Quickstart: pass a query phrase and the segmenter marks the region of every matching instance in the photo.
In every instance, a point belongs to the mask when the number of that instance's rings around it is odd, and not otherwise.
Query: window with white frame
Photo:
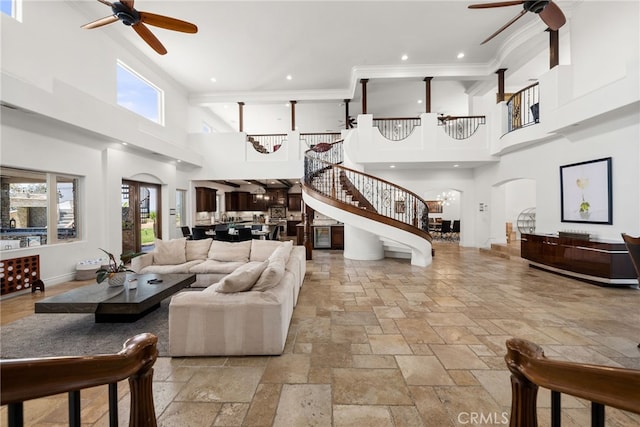
[[[75,240],[80,237],[78,222],[78,177],[36,171],[15,169],[2,167],[0,181],[1,195],[0,220],[0,250],[9,250]]]
[[[120,61],[117,61],[117,104],[143,117],[162,125],[164,124],[164,92],[156,86],[129,67]]]
[[[21,0],[0,0],[0,12],[1,12],[21,22],[21,8],[22,4]]]
[[[176,190],[176,227],[186,226],[186,198],[187,194],[186,190]]]

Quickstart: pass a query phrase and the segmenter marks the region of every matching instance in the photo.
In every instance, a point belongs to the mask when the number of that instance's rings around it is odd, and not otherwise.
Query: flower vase
[[[111,273],[108,279],[108,285],[109,287],[113,287],[124,286],[125,280],[126,282],[126,277],[127,273],[125,272],[118,272],[114,273]]]

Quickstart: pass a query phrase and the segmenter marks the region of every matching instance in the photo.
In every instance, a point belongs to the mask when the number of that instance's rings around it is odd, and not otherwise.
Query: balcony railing
[[[414,131],[415,127],[421,125],[421,118],[373,118],[373,126],[378,128],[381,134],[387,139],[391,141],[400,141],[407,138]]]
[[[508,99],[506,104],[508,109],[507,132],[538,123],[539,119],[539,84],[535,83],[515,93]]]
[[[341,133],[337,132],[329,132],[325,133],[300,133],[300,140],[305,142],[308,148],[312,148],[318,144],[323,143],[332,143],[337,141],[341,139]]]
[[[52,357],[25,359],[4,359],[0,361],[1,405],[8,405],[8,427],[22,427],[24,420],[24,402],[30,400],[68,392],[69,418],[69,426],[81,426],[81,389],[85,389],[108,384],[109,406],[109,426],[118,427],[118,401],[117,382],[128,378],[130,389],[130,406],[129,427],[156,427],[156,421],[152,390],[153,366],[157,357],[157,336],[147,333],[134,336],[125,342],[121,351],[116,354],[104,354],[82,357]]]
[[[486,124],[486,116],[440,116],[438,119],[438,125],[452,138],[459,140],[470,138],[478,129],[480,125]]]
[[[278,150],[281,146],[287,139],[287,134],[254,134],[250,135],[247,135],[247,142],[249,142],[257,152],[261,153],[266,154],[272,153]]]
[[[561,393],[591,401],[591,427],[603,427],[605,419],[605,405],[622,410],[640,414],[640,370],[594,365],[547,359],[541,347],[524,339],[513,338],[506,341],[507,353],[505,360],[511,375],[512,395],[511,426],[526,427],[537,427],[537,393],[539,386],[551,390],[551,427],[561,427]]]

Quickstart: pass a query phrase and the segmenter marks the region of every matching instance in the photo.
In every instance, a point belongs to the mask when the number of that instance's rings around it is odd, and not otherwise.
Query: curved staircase
[[[411,264],[421,266],[430,265],[432,256],[431,235],[425,230],[428,219],[428,208],[426,202],[414,193],[394,184],[365,173],[342,166],[343,154],[343,141],[338,141],[331,144],[321,143],[305,153],[305,171],[303,183],[303,198],[306,205],[321,213],[345,224],[376,235],[384,242],[392,241],[396,253],[398,247],[404,247],[411,257]],[[348,235],[345,235],[345,245],[348,245]]]

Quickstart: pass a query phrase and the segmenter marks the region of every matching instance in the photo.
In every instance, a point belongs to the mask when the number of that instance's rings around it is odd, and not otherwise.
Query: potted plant
[[[102,283],[104,280],[108,279],[109,286],[123,286],[126,278],[126,272],[134,272],[125,266],[131,259],[144,254],[141,252],[133,252],[131,251],[121,254],[120,259],[120,263],[118,264],[114,255],[101,248],[99,249],[108,255],[108,265],[96,270],[96,279],[98,283]]]

